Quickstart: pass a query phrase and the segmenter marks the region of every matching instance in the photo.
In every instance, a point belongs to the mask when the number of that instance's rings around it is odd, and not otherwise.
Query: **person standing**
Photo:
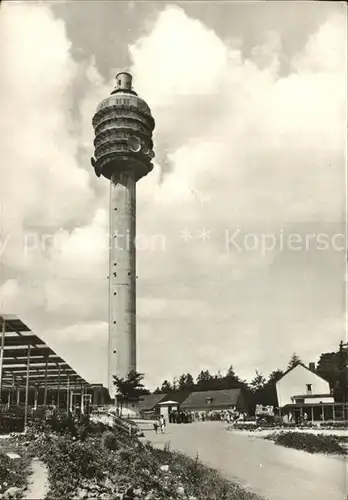
[[[165,426],[166,424],[165,419],[163,415],[161,415],[159,421],[161,433],[164,434],[165,432]]]
[[[74,414],[75,412],[75,419],[79,421],[81,417],[81,408],[79,403],[77,402],[76,404]]]

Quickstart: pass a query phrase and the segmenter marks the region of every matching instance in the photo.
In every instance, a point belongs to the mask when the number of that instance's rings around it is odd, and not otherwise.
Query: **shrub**
[[[0,415],[0,434],[8,434],[12,432],[23,432],[24,428],[24,406],[19,406],[11,406],[8,408],[2,408]]]
[[[270,436],[269,438],[274,440],[276,444],[282,445],[288,447],[306,451],[310,453],[342,454],[345,454],[344,449],[340,446],[339,441],[335,436],[328,436],[312,434],[301,432],[282,432],[275,436]]]
[[[346,421],[327,421],[329,422],[324,422],[320,423],[320,427],[323,428],[336,429],[346,429],[348,425],[348,422]]]
[[[109,431],[104,431],[106,432],[103,432],[101,439],[103,446],[110,450],[116,450],[117,448],[117,441],[116,436],[113,432]]]
[[[0,452],[0,498],[2,498],[1,494],[5,492],[9,488],[13,487],[17,488],[24,489],[26,485],[29,472],[29,465],[30,461],[25,453],[21,454],[20,458],[12,459],[8,457],[4,452]]]

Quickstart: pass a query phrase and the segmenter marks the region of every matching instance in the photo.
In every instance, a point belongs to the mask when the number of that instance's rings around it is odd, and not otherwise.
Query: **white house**
[[[178,411],[179,409],[179,404],[177,401],[171,400],[167,400],[169,401],[160,402],[159,404],[160,410],[160,414],[163,415],[166,420],[169,421],[169,415],[171,411]]]
[[[334,403],[334,399],[330,391],[330,387],[328,382],[308,368],[302,364],[299,364],[288,370],[276,384],[276,389],[279,407],[282,408],[287,405],[292,404],[299,404],[308,403],[312,404],[319,403]]]

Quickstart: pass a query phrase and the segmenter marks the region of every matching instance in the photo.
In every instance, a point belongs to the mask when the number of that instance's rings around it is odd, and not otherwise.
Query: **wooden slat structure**
[[[91,385],[82,377],[62,358],[56,353],[24,323],[15,315],[0,314],[0,333],[1,337],[0,354],[0,395],[2,389],[16,389],[25,388],[26,397],[25,402],[27,415],[29,387],[39,388],[45,388],[45,406],[47,389],[65,389],[67,393],[78,386],[82,391]]]

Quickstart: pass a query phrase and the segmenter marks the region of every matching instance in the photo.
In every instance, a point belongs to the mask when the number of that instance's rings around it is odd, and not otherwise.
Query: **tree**
[[[182,391],[183,389],[184,391],[186,387],[186,383],[187,377],[186,379],[186,374],[183,374],[179,377],[178,382],[178,389]]]
[[[276,407],[278,406],[278,400],[276,388],[276,383],[281,379],[283,375],[283,370],[278,369],[271,372],[266,383],[263,388],[259,395],[260,400],[260,404],[265,405],[265,406],[270,405]]]
[[[164,380],[161,386],[160,391],[161,393],[165,393],[165,394],[173,392],[173,388],[169,381],[165,380]]]
[[[189,373],[185,374],[183,374],[179,377],[178,382],[178,389],[181,391],[189,390],[193,390],[195,386],[194,380],[192,375]]]
[[[244,387],[245,389],[247,384],[240,379],[240,378],[235,372],[232,365],[231,365],[227,371],[226,375],[223,379],[223,388],[226,389],[231,389]]]
[[[348,359],[348,353],[347,346],[341,341],[339,346],[339,350],[337,354],[337,380],[335,384],[334,389],[335,400],[342,402],[346,402],[348,393],[348,365],[347,367]]]
[[[342,398],[341,400],[344,401],[347,399],[347,378],[348,372],[347,374],[348,362],[348,352],[347,345],[343,345],[343,340],[341,340],[337,357],[338,357],[337,368],[338,366],[338,381],[341,392]]]
[[[338,352],[329,352],[327,353],[323,353],[321,354],[318,362],[316,371],[318,375],[319,375],[330,383],[330,387],[333,388],[337,382],[339,373],[338,364]]]
[[[282,377],[284,373],[282,370],[278,369],[273,371],[272,371],[269,376],[267,383],[270,384],[274,384],[279,381]]]
[[[302,362],[298,355],[295,353],[294,352],[290,360],[288,365],[288,369],[292,369],[293,368],[299,364],[303,363]]]
[[[195,384],[193,376],[189,373],[187,373],[186,376],[186,388],[189,389],[193,389],[195,388]]]
[[[256,375],[250,384],[251,390],[255,393],[262,391],[266,383],[266,379],[265,378],[261,373],[256,370]]]
[[[140,373],[136,371],[131,370],[126,378],[120,378],[114,375],[113,378],[113,382],[116,387],[116,394],[117,400],[121,407],[122,408],[124,402],[131,400],[138,399],[140,395],[149,394],[149,392],[144,386],[142,382],[144,378],[144,374]]]
[[[172,386],[174,392],[177,392],[179,388],[179,381],[178,377],[174,377],[173,381]]]
[[[348,392],[348,366],[347,368],[348,360],[348,346],[341,341],[338,348],[338,351],[335,352],[321,353],[317,368],[316,373],[329,382],[330,386],[334,396],[336,402],[344,402],[347,400]]]
[[[238,378],[234,370],[232,365],[228,368],[225,378],[231,378],[233,379]]]
[[[197,389],[200,391],[207,390],[211,390],[212,388],[212,382],[214,378],[210,373],[208,370],[202,370],[197,377],[196,386],[197,384]]]

